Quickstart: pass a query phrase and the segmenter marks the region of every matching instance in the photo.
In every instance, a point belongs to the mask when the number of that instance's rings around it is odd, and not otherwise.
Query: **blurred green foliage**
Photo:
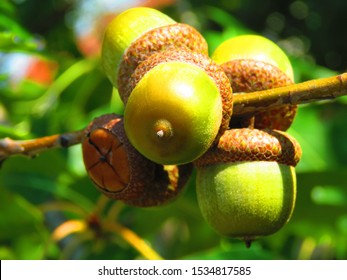
[[[99,215],[100,219],[110,211],[115,219],[146,240],[162,257],[170,259],[347,259],[347,98],[301,106],[295,122],[289,131],[301,144],[304,156],[297,167],[298,195],[295,212],[290,222],[276,234],[259,240],[248,250],[241,241],[224,238],[213,232],[203,220],[196,201],[194,181],[192,177],[185,193],[176,201],[168,206],[152,209],[141,209],[121,206],[118,202],[107,202]],[[73,24],[79,21],[78,1],[50,0],[46,1],[30,0],[15,1],[3,0],[0,4],[0,69],[5,66],[9,54],[24,54],[52,62],[40,77],[24,76],[12,80],[22,69],[20,64],[13,74],[0,70],[0,138],[7,137],[26,139],[81,129],[87,125],[95,116],[111,112],[122,113],[122,107],[100,67],[98,55],[86,56],[78,46]],[[133,259],[139,257],[139,253],[117,235],[100,234],[97,229],[100,221],[91,219],[102,199],[87,176],[83,166],[80,147],[76,146],[65,150],[50,150],[33,159],[18,156],[5,160],[0,170],[0,259],[46,259],[73,258],[92,259]],[[289,55],[293,65],[297,82],[317,78],[330,76],[346,70],[347,61],[346,42],[342,33],[346,22],[347,2],[331,0],[328,5],[323,1],[256,1],[242,1],[182,0],[161,9],[178,21],[192,24],[202,32],[209,44],[211,52],[224,39],[247,33],[259,33],[277,42]],[[52,231],[63,222],[77,219],[86,221],[94,230],[91,235],[81,232],[70,234],[56,242],[52,236]]]

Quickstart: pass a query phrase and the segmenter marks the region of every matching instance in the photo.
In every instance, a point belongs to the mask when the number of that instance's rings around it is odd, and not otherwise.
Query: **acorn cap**
[[[95,119],[86,130],[86,135],[82,143],[83,157],[86,168],[91,179],[100,191],[110,198],[120,200],[129,205],[141,207],[146,207],[162,205],[174,199],[180,194],[191,174],[193,168],[191,164],[179,166],[164,166],[156,164],[144,157],[135,150],[128,140],[124,130],[122,117],[115,114],[108,114]]]
[[[237,59],[225,63],[221,65],[229,80],[234,93],[245,94],[251,92],[274,88],[292,84],[292,80],[283,72],[277,67],[271,64],[265,62],[248,59]],[[293,121],[297,111],[297,105],[285,105],[274,109],[269,110],[265,112],[257,113],[254,117],[254,127],[259,129],[268,128],[285,131],[289,128]],[[233,117],[231,121],[230,127],[234,128],[234,124],[242,122],[246,127],[245,122],[243,117]]]
[[[157,52],[167,51],[168,49],[177,50],[181,48],[208,56],[208,47],[207,43],[201,34],[194,28],[189,25],[180,23],[176,23],[159,27],[146,32],[131,44],[122,58],[119,68],[117,84],[121,95],[124,87],[126,87],[130,77],[140,63],[144,61]]]
[[[175,21],[166,15],[155,9],[144,7],[134,7],[123,12],[113,19],[110,24],[106,27],[102,48],[102,64],[106,74],[116,88],[117,86],[117,78],[118,68],[124,54],[132,42],[133,42],[145,33],[151,29],[175,23]]]
[[[302,152],[300,145],[295,138],[284,132],[268,129],[261,130],[255,129],[242,128],[240,129],[231,129],[226,131],[220,138],[218,144],[210,149],[201,157],[195,161],[195,165],[199,168],[221,163],[240,162],[265,161],[273,161],[282,164],[295,167],[301,158]]]

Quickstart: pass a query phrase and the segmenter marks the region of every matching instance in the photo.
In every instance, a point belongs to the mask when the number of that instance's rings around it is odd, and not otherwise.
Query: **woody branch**
[[[273,108],[285,105],[296,105],[323,100],[333,99],[347,94],[347,72],[339,75],[327,78],[318,79],[277,88],[253,92],[245,94],[238,93],[234,93],[233,108],[233,115],[237,116],[250,115]],[[77,131],[61,134],[52,135],[30,140],[15,140],[8,138],[0,139],[0,163],[11,156],[19,154],[29,156],[33,156],[45,150],[62,147],[66,148],[76,144],[81,143],[84,134],[84,130]]]

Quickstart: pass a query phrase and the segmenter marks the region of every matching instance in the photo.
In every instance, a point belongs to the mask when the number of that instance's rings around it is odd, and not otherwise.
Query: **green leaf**
[[[326,136],[327,132],[326,126],[323,126],[319,118],[319,111],[315,105],[310,106],[300,107],[294,122],[288,132],[298,140],[303,151],[302,157],[297,167],[297,171],[300,172],[310,170],[325,170],[328,166],[328,162],[331,161],[328,140]]]
[[[13,3],[10,2],[10,0],[2,0],[0,4],[0,10],[1,14],[3,14],[14,18],[15,17],[16,9]]]
[[[217,47],[219,45],[224,41],[228,39],[239,35],[256,33],[245,27],[246,26],[229,13],[219,8],[211,6],[203,7],[204,15],[205,19],[208,19],[216,23],[221,27],[222,31],[218,32],[213,30],[207,30],[202,32],[205,38],[208,43],[210,53],[212,53]]]
[[[45,226],[43,220],[43,216],[37,207],[33,205],[19,195],[13,194],[9,192],[2,187],[0,187],[1,192],[0,201],[0,213],[6,213],[6,215],[0,215],[0,242],[3,244],[8,244],[8,248],[4,246],[0,248],[0,255],[2,259],[41,259],[44,254],[45,248],[44,244],[48,241],[48,231]]]
[[[330,185],[316,185],[312,190],[311,195],[313,202],[319,205],[347,206],[347,188],[342,188],[338,186]]]

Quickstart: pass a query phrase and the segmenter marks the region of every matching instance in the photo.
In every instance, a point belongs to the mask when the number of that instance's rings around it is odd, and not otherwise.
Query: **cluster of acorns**
[[[133,8],[122,13],[110,23],[105,33],[102,52],[102,63],[106,74],[119,93],[125,107],[124,117],[113,114],[106,115],[96,119],[87,128],[83,146],[83,157],[88,174],[98,188],[107,196],[130,205],[144,207],[161,205],[177,197],[181,192],[195,167],[197,171],[196,189],[199,206],[206,221],[220,234],[243,239],[248,244],[257,237],[274,233],[288,221],[294,209],[296,193],[296,180],[294,168],[301,156],[301,149],[296,140],[284,132],[292,124],[296,111],[296,106],[284,106],[254,115],[238,117],[232,116],[233,92],[238,94],[287,85],[293,82],[293,72],[289,60],[279,47],[264,37],[253,35],[240,36],[227,40],[218,47],[210,58],[206,41],[199,32],[189,25],[177,23],[165,14],[151,8]]]

